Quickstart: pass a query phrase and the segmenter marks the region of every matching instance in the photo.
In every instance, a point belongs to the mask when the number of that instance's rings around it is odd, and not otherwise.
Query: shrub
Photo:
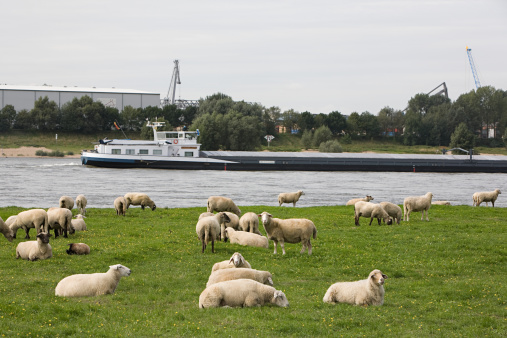
[[[48,156],[48,153],[42,150],[37,150],[35,154],[37,155],[35,156]]]
[[[351,134],[348,134],[344,135],[341,139],[341,143],[346,144],[350,144],[352,143],[352,139],[350,135]]]
[[[339,142],[335,140],[330,140],[320,144],[319,148],[319,152],[342,153],[342,148]]]
[[[301,138],[301,142],[304,149],[308,149],[312,147],[312,131],[310,130],[305,130]]]
[[[332,133],[330,129],[326,126],[320,126],[314,133],[313,139],[313,143],[315,147],[319,147],[321,143],[328,141],[332,139]]]

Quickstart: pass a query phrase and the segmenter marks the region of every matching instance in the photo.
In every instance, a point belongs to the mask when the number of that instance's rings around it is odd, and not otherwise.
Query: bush
[[[342,148],[339,142],[335,140],[330,140],[320,144],[319,148],[319,152],[339,153],[343,152],[342,151]]]
[[[310,130],[305,130],[301,138],[301,142],[304,149],[308,149],[312,147],[312,131]]]
[[[332,139],[332,133],[330,129],[326,126],[321,126],[314,132],[313,141],[315,147],[319,147],[321,143],[328,141]]]
[[[48,153],[42,150],[37,150],[35,154],[37,155],[35,156],[48,156]]]
[[[344,135],[341,139],[341,143],[346,144],[350,144],[352,143],[352,139],[350,135],[348,134]]]
[[[53,151],[48,153],[48,156],[55,157],[64,157],[65,154],[63,152],[59,151]]]

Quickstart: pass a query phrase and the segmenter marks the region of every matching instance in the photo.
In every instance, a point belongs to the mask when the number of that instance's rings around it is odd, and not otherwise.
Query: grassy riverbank
[[[507,209],[460,206],[431,206],[429,222],[418,220],[419,214],[414,214],[410,222],[389,226],[367,226],[367,219],[361,219],[361,227],[354,226],[352,207],[341,206],[300,208],[257,206],[240,206],[242,211],[269,212],[279,218],[304,217],[313,220],[318,230],[317,240],[313,240],[313,256],[299,254],[300,244],[286,244],[286,256],[274,255],[272,241],[269,250],[219,242],[213,255],[209,247],[203,255],[195,234],[197,216],[206,208],[160,209],[154,211],[131,208],[126,217],[116,217],[113,209],[89,209],[86,221],[89,230],[65,238],[51,239],[54,257],[46,261],[32,262],[14,259],[16,244],[24,240],[22,230],[18,230],[18,238],[12,244],[0,237],[0,333],[7,336],[257,336],[484,336],[503,337],[507,335],[507,287],[505,281],[507,266]],[[213,263],[229,258],[236,251],[241,252],[254,268],[272,271],[275,287],[284,291],[290,303],[289,309],[272,307],[233,309],[198,309],[198,298],[205,286]],[[364,279],[375,267],[387,274],[385,304],[379,307],[357,307],[344,304],[334,305],[324,304],[321,300],[328,287],[336,281]],[[121,280],[114,295],[77,299],[54,297],[54,287],[63,277],[78,273],[105,272],[110,264],[122,264],[132,269],[132,275]],[[69,256],[64,252],[70,242],[86,242],[92,249],[90,256]],[[16,207],[0,208],[0,216],[4,219],[23,210]]]

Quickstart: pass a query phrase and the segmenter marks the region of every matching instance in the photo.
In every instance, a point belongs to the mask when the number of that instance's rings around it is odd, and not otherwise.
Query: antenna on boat
[[[153,131],[154,141],[158,141],[157,133],[157,129],[158,127],[162,127],[165,123],[166,122],[161,122],[157,121],[153,122],[148,121],[146,126],[148,127],[152,127]]]

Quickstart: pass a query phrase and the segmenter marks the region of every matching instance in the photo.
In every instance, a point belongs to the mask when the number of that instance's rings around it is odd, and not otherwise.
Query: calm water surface
[[[374,202],[389,201],[402,205],[404,197],[424,194],[429,191],[433,192],[434,200],[448,200],[454,205],[472,205],[472,194],[477,191],[490,191],[498,188],[505,193],[499,196],[496,205],[500,207],[507,207],[507,174],[461,173],[406,173],[376,172],[277,172],[191,171],[140,169],[118,169],[98,168],[82,166],[79,159],[29,158],[0,158],[0,207],[11,206],[48,208],[57,205],[61,195],[68,195],[75,199],[78,194],[84,194],[88,200],[88,208],[112,208],[114,199],[128,192],[145,192],[155,201],[158,207],[205,207],[207,198],[212,195],[223,195],[231,198],[239,205],[277,205],[277,197],[279,193],[301,190],[305,191],[297,205],[301,207],[312,206],[343,205],[351,198],[362,197],[369,193],[375,198]]]

